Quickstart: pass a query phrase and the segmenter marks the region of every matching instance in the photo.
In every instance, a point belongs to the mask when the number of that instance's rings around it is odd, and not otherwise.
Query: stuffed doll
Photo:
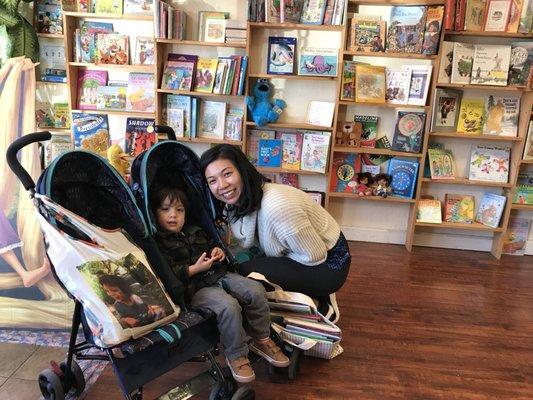
[[[371,187],[372,181],[372,176],[369,172],[358,173],[358,178],[359,184],[357,190],[358,188],[358,195],[361,196],[367,196],[372,195],[372,191]]]
[[[390,187],[392,180],[392,175],[382,173],[375,176],[375,182],[376,185],[373,190],[373,194],[376,196],[380,196],[385,198],[392,193],[392,188]]]
[[[286,106],[285,100],[277,99],[271,99],[273,92],[273,87],[269,81],[265,79],[259,79],[253,89],[254,97],[248,96],[246,98],[246,103],[252,115],[252,117],[257,126],[263,126],[277,121],[281,113]]]
[[[125,179],[128,172],[129,164],[127,157],[128,155],[124,153],[123,149],[117,144],[112,144],[107,151],[107,158],[109,162],[119,173]]]

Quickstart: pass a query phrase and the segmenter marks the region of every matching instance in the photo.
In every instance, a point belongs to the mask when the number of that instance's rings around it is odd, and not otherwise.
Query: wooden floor
[[[303,360],[297,381],[290,382],[282,375],[269,376],[262,362],[255,369],[258,376],[253,385],[258,399],[515,399],[533,399],[533,256],[520,257],[504,256],[500,262],[486,253],[427,248],[417,248],[409,254],[403,246],[351,242],[352,265],[348,280],[337,296],[342,313],[339,325],[343,331],[343,354],[331,361],[309,358]],[[145,387],[146,398],[151,399],[170,389],[192,373],[202,370],[204,366],[189,363],[165,375]],[[88,399],[120,399],[121,395],[113,372],[108,368],[89,392]],[[198,398],[207,398],[207,393]]]

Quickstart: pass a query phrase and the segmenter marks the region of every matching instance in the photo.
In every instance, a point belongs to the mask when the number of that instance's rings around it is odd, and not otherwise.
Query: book
[[[97,89],[97,101],[96,110],[126,110],[126,87],[120,86],[99,86]]]
[[[196,64],[198,60],[198,57],[194,55],[176,54],[169,54],[169,58],[166,62],[161,85],[162,89],[178,90],[191,91],[192,89],[193,82],[196,72]]]
[[[337,76],[338,53],[339,49],[332,48],[304,47],[299,52],[298,75],[313,76]]]
[[[72,150],[73,150],[73,146],[71,140],[70,135],[52,134],[51,139],[48,141],[44,142],[44,163],[45,167],[48,167],[54,159],[60,155]]]
[[[206,42],[225,43],[225,38],[226,20],[218,18],[208,18],[205,20],[204,35],[203,40]]]
[[[330,127],[332,126],[333,118],[335,110],[335,102],[313,101],[315,100],[309,102],[306,118],[306,123],[313,125],[317,125],[321,126]]]
[[[521,13],[522,8],[524,5],[524,0],[511,0],[511,8],[507,27],[506,32],[513,33],[517,33],[518,31]]]
[[[304,131],[304,135],[303,139],[301,164],[300,169],[303,170],[324,173],[326,169],[329,150],[330,137],[330,133],[328,132]]]
[[[389,162],[387,173],[392,176],[391,186],[393,195],[399,197],[412,199],[414,194],[419,166],[420,162],[397,158],[392,158]]]
[[[341,94],[340,96],[340,100],[351,101],[355,101],[355,73],[356,61],[348,61],[344,60],[343,63],[342,86]]]
[[[520,204],[529,205],[533,205],[533,173],[529,172],[519,172],[513,199],[513,203]]]
[[[97,95],[98,87],[102,86],[106,86],[108,76],[107,71],[101,70],[80,69],[78,72],[78,83],[77,108],[81,110],[96,110],[97,102]]]
[[[428,148],[428,159],[430,171],[431,179],[439,180],[446,179],[455,179],[455,165],[453,155],[451,151],[449,150],[437,148]]]
[[[485,112],[483,128],[483,134],[488,135],[494,135],[516,137],[518,130],[518,124],[520,108],[520,97],[516,96],[499,96],[489,95],[486,99],[485,108]]]
[[[249,132],[249,136],[247,142],[247,149],[246,153],[249,160],[253,165],[257,165],[258,161],[258,147],[260,139],[275,139],[275,131],[270,130],[266,130],[250,129]]]
[[[199,58],[197,65],[195,81],[194,86],[194,91],[208,93],[212,93],[217,69],[218,63],[218,59],[214,58]]]
[[[470,195],[452,194],[446,194],[444,204],[444,218],[446,222],[461,223],[473,223],[474,219],[474,215],[475,201],[474,196]]]
[[[508,183],[510,153],[510,149],[506,147],[487,146],[477,145],[473,145],[471,149],[471,153],[469,165],[469,180],[476,180]]]
[[[529,42],[511,42],[511,52],[509,69],[508,80],[508,85],[513,86],[529,86],[531,75],[531,66],[533,63],[533,43]]]
[[[441,58],[440,61],[438,77],[437,79],[438,83],[451,83],[451,78],[453,59],[453,54],[454,42],[447,41],[443,41],[442,44]]]
[[[109,23],[89,21],[84,21],[80,29],[80,51],[79,58],[80,62],[91,63],[97,62],[96,61],[98,53],[97,48],[97,35],[101,33],[109,33],[113,32],[113,24]]]
[[[96,50],[97,48],[96,64],[108,64],[127,65],[129,62],[129,36],[115,33],[97,33]]]
[[[165,118],[162,120],[166,121],[166,124],[173,129],[175,134],[177,138],[185,137],[185,118],[183,109],[175,108],[177,109],[167,109]]]
[[[408,104],[415,105],[419,105],[423,106],[426,105],[426,101],[431,78],[432,66],[430,65],[409,65],[404,68],[410,70],[411,74],[411,81],[409,91]]]
[[[532,160],[533,158],[533,121],[530,121],[528,127],[528,131],[524,149],[523,158],[525,160]]]
[[[202,11],[198,11],[198,41],[204,41],[205,35],[205,31],[206,23],[207,19],[229,19],[230,14],[227,12],[222,12]]]
[[[166,118],[164,118],[167,124],[175,130],[176,135],[182,132],[181,136],[186,137],[191,137],[191,96],[175,95],[167,95],[166,100]]]
[[[278,0],[265,0],[265,22],[274,23],[283,23],[282,16],[284,17],[284,11],[285,13],[284,5],[284,1]],[[283,6],[283,15],[281,9]]]
[[[511,0],[488,0],[486,8],[484,28],[484,31],[489,32],[504,32],[506,31],[509,18],[511,10]]]
[[[198,137],[205,137],[223,140],[224,138],[225,123],[226,109],[227,105],[225,102],[207,101],[200,101],[200,115]]]
[[[381,104],[385,103],[385,67],[381,66],[377,66],[357,64],[355,73],[356,83],[355,97],[357,102],[366,103],[374,103]]]
[[[394,134],[393,138],[392,149],[396,151],[419,153],[421,149],[422,140],[424,132],[426,116],[426,112],[420,112],[398,111]]]
[[[45,81],[62,82],[66,82],[66,61],[64,45],[56,40],[43,37],[39,39],[39,56],[41,76],[41,80]]]
[[[57,4],[51,4],[47,2],[46,4],[36,4],[37,11],[36,12],[36,19],[35,24],[37,33],[52,34],[63,34],[63,25],[62,12],[61,5]]]
[[[264,167],[277,168],[281,167],[282,155],[282,141],[278,139],[260,139],[258,145],[258,167]]]
[[[453,48],[453,56],[452,65],[451,78],[450,82],[458,84],[469,84],[472,71],[472,67],[474,55],[475,46],[471,44],[455,42]]]
[[[282,3],[284,6],[284,22],[293,23],[300,23],[301,15],[303,11],[304,4],[304,0],[291,0],[289,1],[283,1]]]
[[[124,6],[123,4],[124,11],[124,15],[153,15],[154,9],[154,0],[124,0]]]
[[[385,98],[387,103],[396,104],[407,104],[409,97],[409,91],[411,83],[411,70],[404,68],[390,68],[386,67],[386,89]]]
[[[354,117],[355,129],[358,130],[358,125],[360,125],[361,137],[360,147],[376,148],[376,143],[378,131],[378,123],[379,117],[375,116],[363,115],[359,115],[355,114]]]
[[[466,6],[464,24],[464,30],[469,31],[483,31],[483,26],[486,4],[487,0],[466,0]]]
[[[445,89],[437,88],[436,91],[433,107],[431,132],[456,132],[462,95],[462,91],[450,89]]]
[[[504,208],[506,200],[506,197],[489,192],[484,192],[481,202],[476,215],[476,221],[482,224],[493,228],[497,228],[499,224]]]
[[[531,223],[530,219],[511,216],[509,219],[508,227],[503,240],[503,245],[502,254],[517,255],[525,255],[525,249],[528,239]]]
[[[422,54],[431,55],[437,54],[442,26],[444,14],[444,6],[440,5],[436,5],[434,6],[428,6],[427,11],[425,27],[424,37],[422,45]]]
[[[521,13],[518,31],[520,33],[530,33],[532,28],[533,18],[533,0],[524,0],[524,4],[523,4]]]
[[[94,6],[94,13],[101,14],[109,14],[122,15],[123,4],[122,1],[110,0],[91,0],[91,2]]]
[[[305,193],[315,202],[323,207],[325,206],[325,192],[313,191],[304,190]]]
[[[303,134],[300,132],[277,132],[279,133],[275,136],[282,141],[282,168],[288,170],[300,170],[301,155],[303,142]]]
[[[293,74],[294,70],[294,61],[297,39],[290,37],[274,37],[270,36],[268,40],[268,55],[267,74]]]
[[[70,120],[70,108],[68,103],[53,103],[53,114],[54,122],[53,126],[56,128],[70,128],[71,125]]]
[[[150,65],[154,64],[155,48],[155,43],[153,37],[136,37],[135,53],[133,59],[133,64],[144,65]]]
[[[279,173],[278,176],[279,177],[278,181],[279,183],[287,185],[298,188],[299,186],[299,175],[296,173]],[[282,169],[283,167],[283,159],[282,161]]]
[[[434,223],[438,224],[442,223],[442,219],[441,202],[435,199],[420,199],[418,202],[416,218],[416,222],[430,223]]]
[[[74,149],[81,149],[89,151],[105,156],[110,143],[109,129],[107,115],[97,114],[89,114],[72,112],[72,126],[74,145]]]
[[[243,111],[239,109],[231,109],[226,116],[225,121],[224,140],[233,140],[238,141],[242,140],[242,131],[243,115]]]
[[[477,135],[482,134],[483,126],[483,120],[485,104],[484,99],[470,98],[463,98],[461,102],[458,121],[457,124],[457,132],[461,133]]]
[[[130,72],[128,77],[127,98],[126,109],[128,110],[144,112],[155,112],[155,91],[154,74],[150,73],[144,73]]]
[[[326,0],[305,0],[302,11],[300,21],[303,24],[308,24],[321,25],[323,22],[326,5]]]
[[[475,85],[491,85],[506,86],[507,84],[510,60],[511,52],[511,45],[479,45],[478,43],[475,47],[470,84]]]
[[[155,121],[154,119],[146,118],[138,118],[128,117],[126,120],[125,147],[125,153],[133,157],[137,156],[155,144],[156,140],[156,133],[154,129]]]
[[[424,39],[424,33],[426,21],[427,6],[393,6],[390,13],[388,33],[387,34],[387,41],[386,52],[392,52],[421,53]]]
[[[36,101],[35,108],[36,121],[37,127],[41,128],[45,128],[54,127],[55,123],[54,112],[52,104],[48,101]]]
[[[354,51],[371,52],[382,52],[386,50],[384,49],[386,38],[386,22],[362,15],[358,18],[352,17],[350,27],[350,50]]]

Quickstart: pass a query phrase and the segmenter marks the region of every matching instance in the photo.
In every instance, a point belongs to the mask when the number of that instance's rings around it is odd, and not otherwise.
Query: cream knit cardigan
[[[304,265],[312,266],[324,262],[327,256],[327,251],[334,247],[340,236],[340,227],[327,211],[310,198],[305,192],[287,185],[266,183],[263,188],[264,192],[260,209],[231,223],[231,229],[234,237],[243,248],[248,248],[257,243],[256,232],[258,235],[259,245],[267,256],[274,257],[286,256]]]

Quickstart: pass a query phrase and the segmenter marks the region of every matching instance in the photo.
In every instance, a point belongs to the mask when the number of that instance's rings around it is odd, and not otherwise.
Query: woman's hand
[[[214,247],[211,252],[211,257],[215,262],[220,261],[224,261],[225,257],[225,253],[224,252],[221,248],[217,247]]]

